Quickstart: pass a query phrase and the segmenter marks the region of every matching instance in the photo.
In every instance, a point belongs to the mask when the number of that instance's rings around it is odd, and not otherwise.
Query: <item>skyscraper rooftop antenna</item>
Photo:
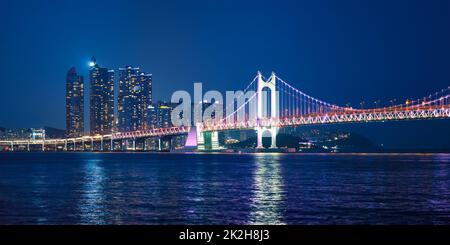
[[[91,60],[89,64],[90,67],[92,67],[96,65],[96,59],[94,55],[93,57],[92,55]]]

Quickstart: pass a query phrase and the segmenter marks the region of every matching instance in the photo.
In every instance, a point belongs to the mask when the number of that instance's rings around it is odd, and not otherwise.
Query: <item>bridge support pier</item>
[[[171,151],[173,151],[173,138],[171,137],[166,141],[168,145],[168,149],[169,153]]]
[[[211,132],[197,132],[197,149],[201,151],[208,150],[219,150],[220,148],[218,136],[218,131],[213,131]]]
[[[257,133],[257,144],[256,148],[258,149],[262,149],[263,148],[262,135],[262,128],[258,128],[256,129]]]
[[[204,133],[200,131],[202,130],[197,130],[197,148],[199,151],[203,151],[205,150]],[[196,127],[199,128],[201,127]]]
[[[218,150],[219,148],[219,144],[218,133],[219,132],[215,131],[211,133],[211,150]]]

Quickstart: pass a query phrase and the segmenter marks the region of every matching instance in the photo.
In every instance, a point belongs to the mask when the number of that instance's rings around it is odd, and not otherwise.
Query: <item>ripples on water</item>
[[[353,154],[346,155],[334,154],[301,155],[297,154],[171,154],[123,153],[0,153],[0,224],[450,224],[450,154],[389,154],[381,155]]]

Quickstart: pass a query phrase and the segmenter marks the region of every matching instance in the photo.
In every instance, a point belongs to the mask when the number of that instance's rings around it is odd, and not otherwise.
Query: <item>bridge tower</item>
[[[270,132],[271,136],[271,144],[270,148],[276,148],[276,138],[279,130],[278,127],[272,126],[268,127],[264,127],[260,125],[260,120],[268,117],[268,112],[267,104],[268,98],[268,93],[263,91],[264,88],[268,88],[270,91],[270,118],[278,119],[279,113],[279,100],[278,91],[276,91],[276,76],[274,71],[267,81],[264,80],[260,71],[258,71],[257,78],[257,117],[258,125],[255,129],[257,132],[257,149],[262,149],[263,147],[262,139],[265,132]]]

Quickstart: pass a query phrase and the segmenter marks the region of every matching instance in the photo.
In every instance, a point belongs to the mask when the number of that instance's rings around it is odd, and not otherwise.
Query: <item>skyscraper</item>
[[[90,64],[90,129],[91,135],[100,134],[107,134],[113,132],[114,122],[114,70],[109,70],[106,68],[101,68],[96,62],[95,57],[92,57]]]
[[[84,131],[84,82],[82,76],[77,75],[75,67],[72,67],[68,72],[66,78],[66,137],[77,137],[83,135]]]
[[[124,68],[119,68],[119,88],[120,90],[118,98],[118,130],[122,132],[139,130],[148,128],[149,116],[149,112],[152,101],[152,75],[141,72],[138,67],[128,66]]]

